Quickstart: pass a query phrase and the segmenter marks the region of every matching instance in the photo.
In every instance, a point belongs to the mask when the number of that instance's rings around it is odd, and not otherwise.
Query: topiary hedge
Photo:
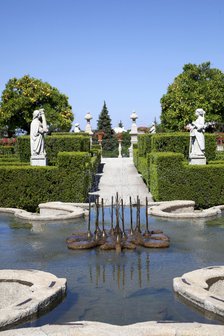
[[[14,146],[4,146],[0,145],[0,155],[10,155],[14,154]]]
[[[160,153],[151,153],[150,158],[150,190],[153,196],[154,200],[158,201],[179,200],[194,200],[198,208],[206,208],[224,203],[224,164],[198,165],[189,165],[184,162],[184,155],[179,153]]]
[[[47,156],[48,161],[48,165],[55,165],[57,162],[57,154],[60,152],[71,152],[75,151],[88,152],[90,149],[90,141],[89,137],[81,135],[75,135],[77,136],[69,135],[52,135],[50,136],[46,136],[45,141],[45,145]],[[17,138],[16,148],[16,152],[19,156],[21,162],[30,162],[30,136],[22,136]]]
[[[146,181],[148,186],[150,185],[150,161],[147,157],[150,153],[155,152],[169,152],[182,153],[187,161],[189,157],[189,142],[190,140],[189,133],[183,132],[178,133],[168,133],[148,134],[144,134],[138,135],[138,152],[135,152],[134,157],[134,163],[137,169],[143,176]],[[206,157],[207,161],[216,160],[216,134],[205,134]],[[145,160],[140,160],[141,157],[147,159]]]
[[[180,153],[184,154],[184,156],[187,160],[189,157],[189,146],[190,138],[189,133],[184,132],[180,133],[168,133],[154,134],[151,138],[151,147],[153,152],[171,152]],[[205,154],[207,161],[214,160],[216,155],[216,135],[214,134],[205,134]]]
[[[138,146],[139,156],[141,157],[145,157],[147,153],[150,153],[152,149],[152,134],[139,134],[138,137]]]
[[[33,166],[0,166],[0,181],[1,185],[0,202],[0,207],[13,207],[22,208],[31,211],[35,211],[37,208],[39,203],[51,201],[76,202],[85,202],[87,198],[89,189],[91,184],[93,166],[91,156],[89,153],[71,152],[67,153],[58,153],[58,166],[35,167]]]

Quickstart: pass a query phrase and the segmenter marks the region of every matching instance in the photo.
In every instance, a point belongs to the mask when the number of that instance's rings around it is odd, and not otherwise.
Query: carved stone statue
[[[205,139],[204,135],[205,129],[205,112],[202,108],[198,108],[197,110],[196,108],[195,114],[197,117],[197,119],[186,127],[190,132],[190,142],[189,153],[190,163],[193,164],[206,164],[205,151]]]
[[[80,128],[80,124],[78,123],[76,123],[74,129],[74,133],[80,133],[81,132]]]
[[[39,109],[41,110],[35,110],[33,113],[33,119],[31,123],[30,130],[30,134],[31,156],[31,164],[34,165],[46,165],[46,155],[44,143],[44,136],[48,131],[46,123],[46,117],[45,119],[44,109]],[[45,161],[40,161],[43,160]]]

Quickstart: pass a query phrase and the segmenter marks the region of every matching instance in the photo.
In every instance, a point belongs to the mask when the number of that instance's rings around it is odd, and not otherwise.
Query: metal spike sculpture
[[[146,196],[145,209],[146,207],[145,216],[145,231],[143,234],[141,230],[140,205],[140,200],[137,196],[136,209],[136,225],[133,230],[133,206],[131,196],[129,200],[130,204],[130,229],[125,229],[124,207],[123,200],[119,201],[118,193],[117,192],[114,205],[114,198],[111,199],[111,228],[107,231],[105,230],[104,215],[104,200],[101,198],[102,224],[101,222],[102,231],[99,224],[99,219],[100,205],[99,198],[97,198],[95,204],[96,209],[95,230],[93,234],[91,231],[91,204],[89,203],[88,231],[84,233],[74,233],[66,240],[68,248],[76,250],[93,248],[98,247],[102,250],[111,250],[113,249],[119,252],[123,249],[134,249],[138,246],[142,246],[148,248],[164,248],[169,247],[169,238],[160,230],[149,230],[148,213],[148,200]],[[115,209],[116,223],[114,227],[114,211]],[[120,225],[120,211],[121,213],[121,228]]]

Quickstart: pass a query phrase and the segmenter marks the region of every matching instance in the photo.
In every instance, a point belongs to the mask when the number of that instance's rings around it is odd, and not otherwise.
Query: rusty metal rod
[[[132,204],[131,195],[129,199],[130,207],[130,234],[133,235],[133,217],[132,208]]]

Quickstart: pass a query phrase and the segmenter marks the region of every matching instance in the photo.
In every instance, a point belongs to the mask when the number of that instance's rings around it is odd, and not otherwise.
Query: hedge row
[[[147,153],[154,152],[169,152],[182,153],[187,160],[189,156],[189,146],[190,138],[189,133],[185,132],[180,133],[161,133],[150,135],[152,134],[144,134],[138,135],[138,142],[139,156],[145,157]],[[205,154],[207,161],[215,160],[216,156],[216,134],[205,134]]]
[[[37,208],[39,203],[51,201],[74,202],[85,202],[87,198],[89,189],[91,184],[92,174],[97,157],[93,157],[92,159],[90,153],[71,152],[67,153],[58,153],[58,166],[54,167],[46,166],[47,167],[17,166],[0,166],[0,179],[1,183],[0,204],[1,207],[13,207],[22,208],[31,211],[35,211]]]
[[[51,136],[78,136],[82,135],[80,136],[85,136],[89,137],[89,134],[84,132],[77,133],[73,132],[53,132],[52,131]]]
[[[149,153],[150,153],[152,149],[152,134],[139,134],[138,137],[138,144],[139,156],[142,157],[146,156],[148,152]]]
[[[198,208],[205,208],[224,203],[224,164],[192,165],[184,163],[184,155],[179,153],[157,153],[159,152],[150,154],[150,190],[155,201],[180,200],[194,200]]]
[[[13,146],[4,146],[0,145],[0,154],[3,155],[10,155],[14,154],[14,151],[15,147]]]
[[[55,165],[57,162],[57,154],[60,152],[71,152],[76,151],[85,152],[89,152],[90,148],[90,141],[89,137],[81,135],[75,135],[77,136],[69,135],[54,135],[50,136],[46,136],[45,141],[45,147],[47,155],[48,163],[50,165]],[[30,136],[22,136],[17,138],[16,148],[16,152],[19,156],[21,162],[30,162]],[[72,132],[67,134],[73,134]]]

